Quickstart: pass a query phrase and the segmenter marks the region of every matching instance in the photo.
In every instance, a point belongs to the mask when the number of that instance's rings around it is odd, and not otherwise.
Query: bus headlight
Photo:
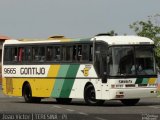
[[[148,84],[147,88],[148,87],[157,87],[157,84]]]

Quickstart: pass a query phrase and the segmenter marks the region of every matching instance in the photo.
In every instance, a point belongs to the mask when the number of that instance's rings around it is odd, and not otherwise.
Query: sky
[[[47,38],[50,36],[59,35],[63,35],[67,37],[73,38],[86,37],[91,37],[99,33],[105,33],[113,30],[120,35],[126,34],[131,35],[135,35],[134,31],[129,28],[129,25],[136,21],[143,20],[147,20],[149,16],[154,15],[160,13],[160,0],[0,0],[0,35],[4,35],[8,36],[12,38]]]

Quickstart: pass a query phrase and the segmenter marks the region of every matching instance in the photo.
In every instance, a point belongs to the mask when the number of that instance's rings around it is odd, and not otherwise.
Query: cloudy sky
[[[134,32],[129,29],[129,25],[138,20],[147,20],[149,15],[154,15],[158,13],[160,14],[160,0],[0,0],[0,34],[6,35],[15,38],[46,38],[53,35],[64,35],[68,37],[89,37],[94,35],[98,33],[102,33],[107,32],[111,30],[115,30],[119,34],[134,34]]]

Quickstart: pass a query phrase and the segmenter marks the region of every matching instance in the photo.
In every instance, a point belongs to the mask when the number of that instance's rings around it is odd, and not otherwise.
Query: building
[[[2,73],[1,69],[1,65],[2,53],[2,48],[4,41],[10,39],[10,38],[6,36],[0,35],[0,85],[2,81],[2,77],[1,73]]]

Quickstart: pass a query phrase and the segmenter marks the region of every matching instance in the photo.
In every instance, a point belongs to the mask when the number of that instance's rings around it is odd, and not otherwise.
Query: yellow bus
[[[111,100],[116,99],[121,101],[125,105],[135,105],[142,98],[157,97],[157,77],[154,53],[154,45],[153,41],[145,37],[131,36],[109,36],[101,34],[91,38],[80,38],[74,39],[56,36],[49,39],[39,40],[6,40],[3,46],[2,65],[2,74],[3,80],[2,87],[4,94],[11,96],[23,96],[26,102],[40,102],[41,99],[50,97],[56,99],[60,103],[70,103],[73,98],[84,99],[88,105],[99,105],[103,104],[105,100]]]

